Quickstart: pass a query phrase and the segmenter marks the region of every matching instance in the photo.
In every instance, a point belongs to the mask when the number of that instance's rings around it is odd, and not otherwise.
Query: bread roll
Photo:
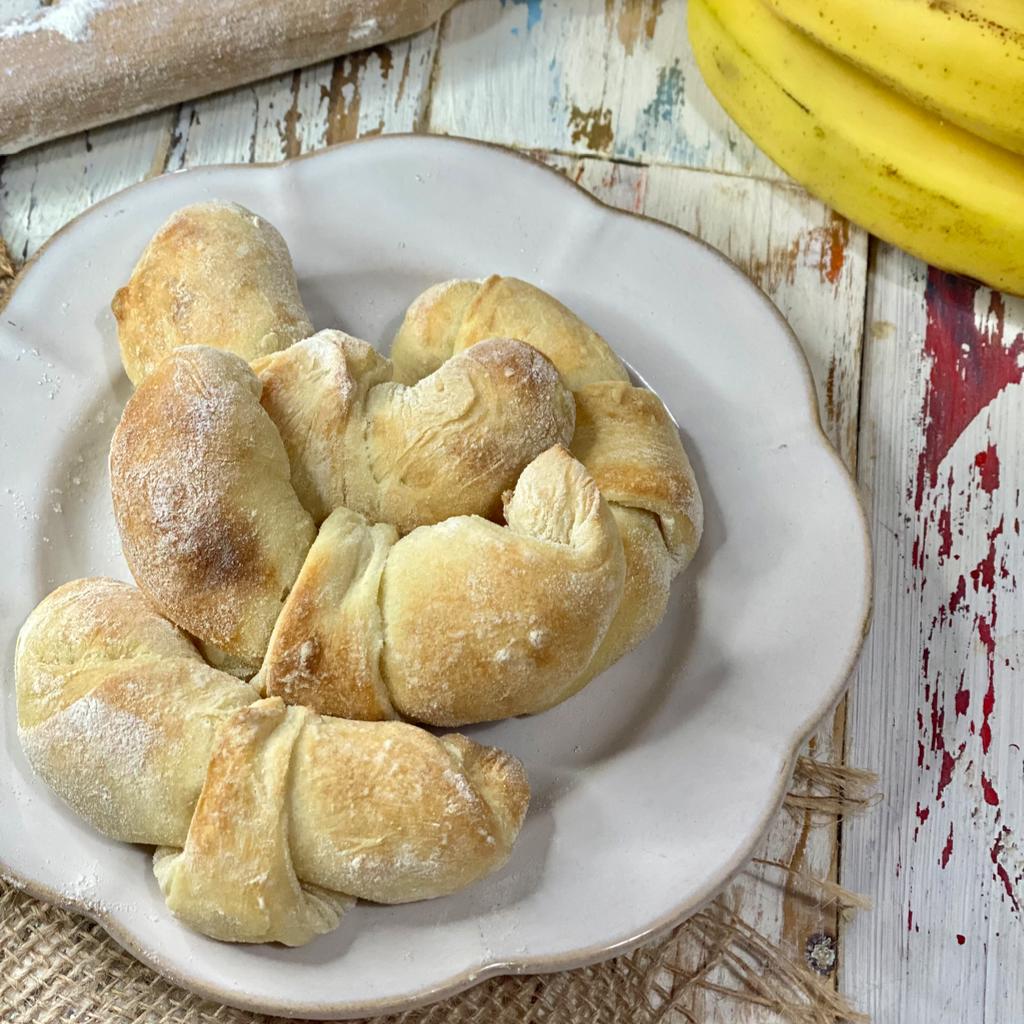
[[[248,361],[281,349],[313,333],[301,299],[287,244],[276,229],[261,217],[234,203],[216,201],[193,204],[175,212],[149,242],[127,284],[116,292],[112,303],[125,370],[134,384],[139,384],[171,350],[179,346],[202,344],[232,352]]]
[[[291,704],[305,704],[324,714],[360,720],[378,720],[396,717],[381,670],[383,643],[383,621],[379,601],[382,574],[387,557],[398,538],[395,528],[386,524],[370,525],[362,515],[340,507],[325,520],[277,621],[262,669],[254,681],[266,695],[278,695]]]
[[[608,343],[561,303],[537,287],[520,280],[493,275],[482,282],[454,281],[431,288],[412,304],[394,340],[391,353],[397,380],[410,383],[433,371],[447,359],[488,338],[497,336],[518,339],[541,351],[555,366],[567,387],[574,391],[594,381],[629,380],[627,371]]]
[[[391,382],[391,364],[365,343],[337,331],[324,331],[256,365],[263,386],[262,403],[279,430],[289,455],[296,492],[317,523],[341,505],[404,532],[459,514],[499,515],[502,493],[512,486],[527,462],[553,444],[569,442],[574,430],[574,402],[551,363],[536,350],[515,340],[493,338],[450,360],[412,387]]]
[[[526,468],[505,506],[506,528],[475,517],[460,517],[412,532],[393,548],[385,564],[381,599],[384,627],[383,671],[393,705],[402,715],[437,725],[492,719],[532,712],[560,701],[572,688],[600,645],[620,602],[625,571],[621,542],[611,514],[589,475],[562,447],[554,447]]]
[[[203,650],[217,649],[245,674],[251,675],[260,665],[284,599],[298,574],[315,534],[314,522],[302,507],[291,484],[289,462],[279,434],[260,404],[260,381],[237,355],[202,346],[176,348],[138,388],[127,404],[112,442],[110,463],[113,505],[126,559],[137,583],[163,613],[206,645]]]
[[[392,903],[443,895],[476,880],[505,862],[525,814],[529,790],[518,760],[458,736],[435,737],[406,723],[351,722],[284,705],[277,697],[260,701],[252,686],[207,666],[183,634],[156,612],[138,589],[109,579],[86,579],[61,586],[34,610],[18,635],[16,662],[19,736],[32,767],[89,823],[112,838],[161,846],[154,867],[172,910],[192,926],[223,940],[301,943],[334,926],[349,896]]]

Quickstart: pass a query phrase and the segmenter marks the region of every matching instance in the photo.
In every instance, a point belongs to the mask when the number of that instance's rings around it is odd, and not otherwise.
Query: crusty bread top
[[[207,347],[185,347],[174,350],[138,388],[127,404],[112,442],[110,462],[113,504],[127,563],[141,588],[179,626],[248,665],[250,674],[258,667],[285,595],[294,581],[315,535],[314,523],[300,504],[291,483],[289,462],[279,434],[259,402],[260,383],[245,361],[232,354]]]
[[[551,363],[535,349],[516,340],[493,338],[452,359],[411,387],[391,381],[392,365],[367,344],[338,331],[327,330],[255,364],[263,387],[261,402],[280,432],[292,466],[292,480],[299,498],[318,523],[341,505],[377,521],[392,524],[401,533],[459,514],[500,515],[501,496],[529,461],[554,443],[568,444],[574,428],[574,402]]]
[[[115,839],[170,847],[159,854],[156,872],[173,911],[204,932],[235,941],[304,941],[336,922],[336,915],[319,916],[310,884],[338,893],[384,902],[401,902],[446,894],[477,879],[506,861],[525,814],[530,792],[522,766],[514,757],[454,735],[437,737],[403,722],[356,722],[320,716],[302,707],[286,707],[278,697],[260,700],[253,687],[206,665],[186,637],[156,611],[137,587],[107,579],[84,579],[60,587],[34,610],[19,633],[15,666],[19,736],[32,767],[88,822]]]
[[[518,338],[541,352],[553,363],[568,388],[574,391],[591,382],[629,379],[627,371],[608,343],[559,301],[537,287],[521,280],[493,275],[482,282],[452,280],[427,290],[411,305],[394,340],[391,353],[397,380],[410,383],[437,369],[446,359],[490,337]]]
[[[383,672],[394,707],[415,719],[441,725],[498,718],[539,710],[568,693],[593,656],[619,606],[625,570],[621,542],[610,512],[586,470],[561,447],[554,447],[534,460],[522,474],[505,505],[505,528],[476,517],[456,517],[415,531],[396,543],[385,562],[381,596],[384,629]]]
[[[174,347],[201,344],[234,352],[249,361],[277,350],[313,333],[302,303],[288,248],[280,233],[269,222],[235,203],[216,201],[192,204],[175,212],[154,236],[140,258],[127,285],[117,291],[112,302],[125,369],[132,382],[138,385]]]

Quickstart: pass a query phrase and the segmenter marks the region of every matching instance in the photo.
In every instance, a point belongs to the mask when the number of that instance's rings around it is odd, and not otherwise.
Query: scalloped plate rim
[[[34,897],[84,916],[101,925],[121,947],[171,981],[203,997],[253,1012],[320,1019],[345,1019],[402,1012],[450,997],[492,977],[505,975],[544,974],[588,966],[628,952],[663,935],[711,902],[743,868],[780,808],[801,746],[843,697],[871,621],[873,575],[870,538],[865,513],[856,484],[821,427],[813,378],[805,355],[790,325],[763,291],[727,256],[690,232],[644,214],[630,212],[611,206],[556,170],[517,150],[475,139],[407,133],[394,133],[346,141],[276,162],[230,163],[185,168],[144,180],[113,193],[79,213],[48,238],[21,268],[0,310],[8,310],[25,278],[43,273],[45,255],[54,243],[127,193],[153,188],[178,177],[214,175],[223,170],[254,170],[287,173],[289,168],[302,161],[316,160],[353,147],[394,144],[413,139],[416,144],[477,147],[501,154],[561,185],[574,202],[583,200],[598,207],[603,217],[639,222],[701,247],[717,259],[725,272],[739,276],[758,296],[767,312],[781,327],[803,382],[807,416],[804,426],[813,428],[819,448],[832,459],[856,513],[865,560],[857,639],[843,661],[843,670],[824,688],[820,709],[793,727],[783,769],[776,774],[772,796],[733,859],[703,889],[629,937],[547,958],[495,959],[479,967],[463,969],[404,998],[336,1003],[288,1001],[273,1003],[247,997],[243,992],[211,985],[181,970],[141,943],[114,912],[58,892],[10,867],[0,851],[0,878]]]

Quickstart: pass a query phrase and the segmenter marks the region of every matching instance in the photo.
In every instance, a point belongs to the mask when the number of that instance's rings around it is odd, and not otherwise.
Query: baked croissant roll
[[[181,345],[202,344],[233,352],[250,361],[311,335],[312,328],[302,302],[287,245],[277,230],[263,218],[234,203],[216,201],[190,205],[174,213],[148,244],[127,284],[118,290],[112,302],[124,367],[133,384],[139,384],[171,350]]]
[[[85,820],[113,839],[156,845],[155,871],[171,911],[201,932],[230,941],[302,943],[334,927],[352,896],[392,904],[450,893],[494,870],[506,861],[528,805],[528,788],[521,764],[511,756],[456,735],[437,737],[406,723],[344,721],[260,697],[252,686],[207,665],[185,635],[153,608],[136,587],[97,577],[65,584],[36,607],[19,634],[15,659],[19,736],[32,767]]]
[[[615,380],[629,382],[628,372],[607,342],[564,305],[537,287],[521,280],[493,275],[482,281],[453,280],[431,287],[411,304],[391,347],[396,379],[411,384],[437,369],[444,361],[485,339],[496,336],[516,338],[527,343],[548,357],[558,370],[567,387],[574,391],[592,382]]]
[[[699,491],[675,423],[655,394],[630,382],[628,371],[605,340],[560,302],[527,282],[494,276],[482,281],[452,281],[429,289],[411,304],[387,360],[363,342],[337,331],[324,331],[245,363],[222,348],[178,347],[139,385],[115,434],[111,458],[114,506],[128,563],[137,582],[163,613],[192,634],[211,663],[254,682],[261,692],[335,716],[373,720],[401,717],[436,725],[455,725],[539,711],[568,697],[638,644],[666,613],[672,579],[688,565],[700,541],[703,513]],[[163,251],[156,239],[142,260],[156,273]]]
[[[575,398],[576,422],[570,450],[592,476],[609,506],[623,545],[626,570],[619,608],[589,668],[558,699],[564,699],[637,645],[661,621],[666,609],[672,579],[688,566],[698,548],[703,528],[703,506],[693,471],[671,416],[653,391],[630,385],[628,372],[607,342],[562,304],[537,287],[516,279],[492,276],[483,281],[455,280],[430,287],[411,304],[391,348],[396,378],[412,383],[457,354],[467,354],[493,331],[523,339],[550,359]]]
[[[625,570],[621,542],[611,512],[583,467],[562,447],[553,447],[529,464],[506,499],[504,527],[476,516],[454,517],[399,538],[391,526],[373,525],[347,509],[339,509],[324,523],[276,625],[258,683],[267,693],[347,716],[374,719],[398,715],[435,725],[475,722],[534,712],[564,699],[591,664],[619,607]]]
[[[196,637],[213,663],[251,675],[260,666],[273,628],[315,536],[315,523],[341,504],[405,531],[463,512],[493,514],[525,465],[543,450],[573,436],[574,402],[547,359],[521,342],[496,339],[447,364],[415,386],[390,384],[390,364],[365,343],[338,332],[325,331],[261,363],[259,379],[241,358],[213,348],[185,347],[174,350],[132,395],[113,438],[110,461],[113,504],[127,562],[136,581],[165,614]]]

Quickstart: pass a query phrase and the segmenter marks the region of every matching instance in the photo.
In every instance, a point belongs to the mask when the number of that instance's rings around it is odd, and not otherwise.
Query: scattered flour
[[[60,0],[52,6],[45,7],[35,12],[18,18],[0,27],[0,40],[15,38],[40,32],[56,33],[73,42],[83,41],[90,35],[92,18],[99,12],[108,7],[110,0]]]

